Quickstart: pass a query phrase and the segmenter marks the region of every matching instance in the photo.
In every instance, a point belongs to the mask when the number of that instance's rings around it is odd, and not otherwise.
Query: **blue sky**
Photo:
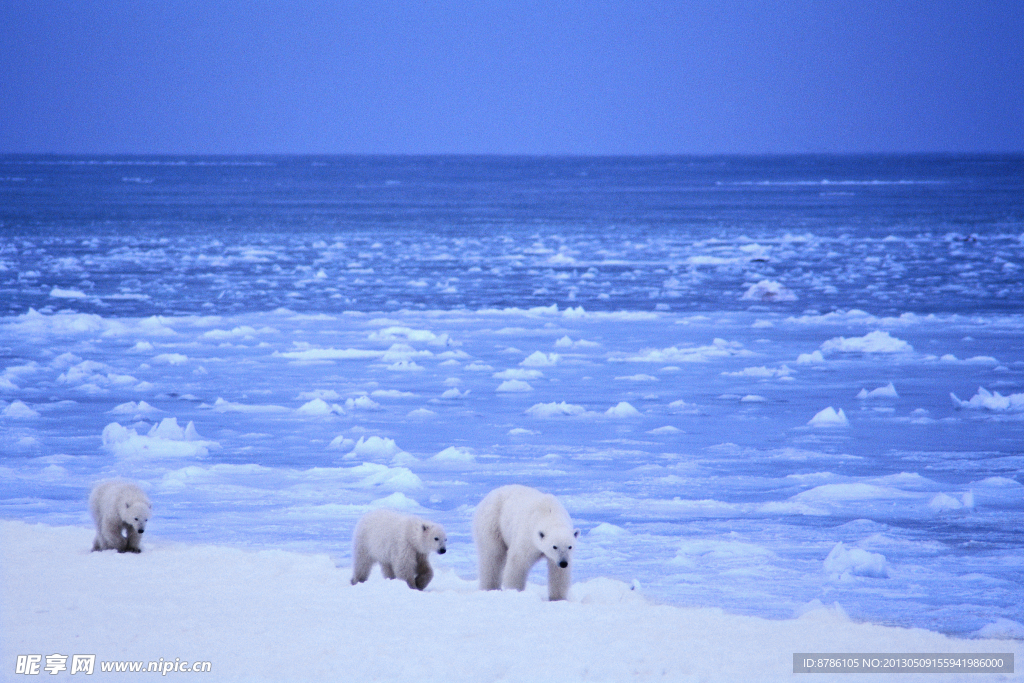
[[[107,153],[481,153],[574,154],[1024,151],[1024,3],[1019,1],[845,0],[576,2],[412,1],[379,2],[115,0],[104,1],[0,0],[0,152]]]

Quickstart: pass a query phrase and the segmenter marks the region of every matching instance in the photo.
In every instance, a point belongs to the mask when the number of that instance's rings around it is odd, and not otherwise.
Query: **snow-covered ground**
[[[228,681],[658,681],[792,680],[793,653],[1013,653],[1018,663],[1024,650],[1020,641],[951,638],[928,631],[855,623],[837,606],[811,605],[797,619],[775,620],[730,614],[718,608],[654,605],[629,584],[601,577],[575,583],[569,602],[549,603],[542,585],[532,583],[525,592],[484,592],[445,566],[425,592],[412,591],[399,581],[385,581],[376,570],[369,582],[351,587],[349,567],[337,567],[328,555],[272,550],[250,550],[153,540],[141,555],[87,552],[92,538],[89,529],[4,521],[0,523],[0,568],[3,606],[3,661],[9,675],[17,655],[31,654],[68,656],[60,676],[69,676],[73,655],[95,655],[94,674],[96,680],[125,680],[131,674],[100,671],[105,662],[148,662],[210,663],[209,673],[167,672],[166,677]],[[900,680],[978,680],[978,674],[900,674]],[[1018,680],[1022,675],[985,674],[985,680]],[[816,675],[814,680],[844,680],[848,674]]]

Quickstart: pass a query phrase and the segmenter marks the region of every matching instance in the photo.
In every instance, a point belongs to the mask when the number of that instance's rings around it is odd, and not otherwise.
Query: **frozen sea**
[[[448,528],[449,552],[434,564],[467,581],[477,576],[469,524],[474,506],[490,488],[515,481],[558,494],[582,531],[574,579],[608,577],[636,586],[654,602],[777,619],[835,603],[854,620],[951,634],[1024,635],[1024,156],[696,158],[334,157],[0,157],[0,518],[89,528],[86,500],[92,483],[114,475],[136,479],[156,505],[146,540],[324,553],[347,568],[352,527],[365,510],[385,504],[436,519]]]

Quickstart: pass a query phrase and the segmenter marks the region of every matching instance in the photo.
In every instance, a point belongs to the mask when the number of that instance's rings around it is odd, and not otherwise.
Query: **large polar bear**
[[[374,563],[379,563],[384,576],[389,579],[400,578],[412,588],[422,590],[428,585],[434,574],[428,559],[431,550],[443,555],[446,551],[446,533],[442,526],[417,517],[382,508],[366,513],[356,525],[353,536],[353,575],[351,581],[353,585],[367,580]]]
[[[523,485],[507,485],[491,491],[476,508],[473,523],[473,533],[478,552],[481,590],[495,590],[503,586],[524,590],[530,569],[542,556],[547,558],[549,600],[565,600],[571,583],[571,563],[573,544],[579,535],[565,509],[554,496]]]
[[[142,489],[134,483],[121,480],[110,480],[99,483],[94,487],[90,496],[90,510],[96,525],[97,532],[92,551],[115,549],[119,552],[141,553],[140,538],[151,514],[151,503]]]

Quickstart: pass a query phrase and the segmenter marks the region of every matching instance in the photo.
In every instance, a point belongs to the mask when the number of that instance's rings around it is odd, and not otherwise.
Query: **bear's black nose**
[[[565,568],[568,566],[568,562],[565,560],[561,560],[558,566],[561,568]]]
[[[443,547],[438,550],[439,555],[440,554],[445,554],[446,552],[446,548]]]
[[[144,528],[140,528],[137,532],[141,534],[144,533]]]

